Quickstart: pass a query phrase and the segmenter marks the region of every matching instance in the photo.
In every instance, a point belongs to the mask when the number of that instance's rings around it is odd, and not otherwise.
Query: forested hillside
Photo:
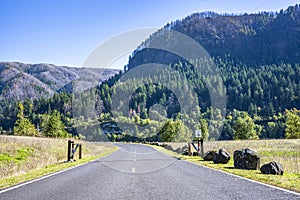
[[[298,4],[276,13],[270,12],[262,12],[258,14],[231,15],[227,14],[222,15],[213,12],[195,13],[181,20],[177,20],[167,24],[164,28],[170,30],[174,30],[187,35],[197,41],[213,57],[219,57],[224,58],[228,56],[237,63],[240,62],[247,64],[252,67],[258,67],[265,64],[276,64],[285,63],[294,64],[300,62],[300,56],[299,52],[300,46],[299,29],[300,23],[300,8]],[[161,35],[163,29],[154,34],[147,40],[141,44],[133,54],[129,63],[127,69],[131,68],[142,63],[153,61],[155,55],[156,61],[165,62],[172,60],[168,58],[162,51],[160,54],[149,51],[145,54],[146,49],[151,43],[151,38]],[[146,59],[141,59],[141,53]]]
[[[253,127],[243,132],[252,132],[256,134],[247,138],[281,138],[286,137],[285,127],[286,114],[290,112],[297,113],[299,108],[300,86],[300,6],[296,5],[276,13],[263,12],[258,14],[230,15],[222,15],[211,12],[193,14],[183,19],[167,24],[164,28],[170,30],[174,30],[185,34],[199,42],[212,57],[220,72],[226,89],[227,103],[226,119],[225,126],[219,139],[234,139],[237,131],[237,120],[245,119],[245,124],[253,122]],[[209,118],[211,112],[209,94],[204,80],[197,76],[194,66],[189,62],[170,52],[149,48],[164,32],[163,28],[152,35],[135,50],[125,68],[125,74],[135,67],[149,63],[160,63],[169,65],[184,75],[194,87],[194,91],[198,97],[199,108],[194,108],[201,111],[201,117],[212,124]],[[147,86],[138,89],[133,83],[127,87],[137,89],[131,98],[129,109],[143,119],[149,118],[149,108],[153,105],[159,103],[167,110],[166,117],[171,117],[175,120],[180,107],[176,101],[172,100],[172,93],[161,86]],[[115,90],[109,88],[114,85],[118,86],[117,77],[100,86],[100,92],[106,108],[110,105],[110,96]],[[182,83],[180,80],[172,80],[170,84],[180,89]],[[198,65],[205,66],[205,60],[197,60]],[[160,74],[162,78],[168,74]]]
[[[59,111],[65,127],[68,131],[72,129],[72,124],[70,120],[72,117],[72,93],[85,91],[96,86],[110,77],[119,72],[119,70],[98,68],[79,68],[51,65],[53,64],[28,64],[13,62],[0,62],[0,132],[13,134],[14,125],[18,118],[17,116],[20,111],[18,103],[21,102],[24,107],[24,117],[29,118],[31,122],[33,122],[36,128],[40,130],[42,129],[42,119],[47,113],[49,116],[55,111]]]
[[[124,140],[131,141],[136,140],[141,141],[145,140],[184,141],[192,139],[194,129],[201,129],[204,138],[209,140],[220,139],[296,138],[300,138],[300,39],[300,6],[296,5],[275,13],[265,12],[255,14],[233,15],[221,15],[213,12],[195,13],[183,19],[169,23],[162,29],[153,34],[134,51],[123,71],[101,83],[98,87],[73,95],[69,94],[73,87],[72,77],[83,73],[66,67],[60,72],[51,70],[44,73],[37,70],[34,66],[26,67],[3,66],[0,71],[5,74],[1,80],[6,81],[1,88],[1,94],[11,95],[8,91],[14,85],[12,79],[25,80],[23,72],[29,77],[41,82],[37,91],[37,97],[54,95],[50,98],[44,98],[24,101],[24,116],[29,118],[36,126],[40,126],[57,111],[61,114],[61,118],[67,130],[75,135],[82,134],[89,140],[103,140],[103,133],[109,139],[115,141]],[[213,88],[219,93],[226,94],[227,110],[214,110],[211,105],[211,100],[207,85],[218,78],[214,76],[202,77],[197,74],[196,66],[207,66],[209,58],[202,58],[198,60],[186,60],[172,53],[151,48],[151,43],[163,34],[165,30],[173,30],[186,34],[201,44],[211,57],[218,68],[225,87],[225,91],[219,88]],[[128,83],[118,81],[136,67],[148,63],[160,63],[168,66],[180,74],[171,80],[167,71],[162,71],[154,77],[149,76],[134,78]],[[196,104],[191,113],[180,113],[182,106],[172,90],[159,84],[160,79],[169,80],[169,85],[187,93],[190,99],[196,93]],[[11,103],[5,102],[2,107],[1,125],[6,132],[12,129],[19,113],[17,102]],[[134,90],[130,97],[128,105],[124,105],[126,97],[118,96],[117,100],[113,99],[118,88],[128,92]],[[115,112],[112,107],[113,100],[117,101],[117,105],[126,107],[126,113]],[[218,123],[216,119],[225,121],[221,136],[217,135]],[[158,83],[139,86],[141,82],[150,80]],[[208,131],[208,124],[213,124],[215,129]],[[58,82],[54,77],[58,77],[62,75]],[[212,113],[218,117],[211,119]],[[187,83],[180,77],[185,77]],[[221,119],[223,113],[226,119]],[[29,83],[28,88],[33,87]],[[88,73],[83,76],[89,77]],[[192,88],[187,88],[187,84]]]

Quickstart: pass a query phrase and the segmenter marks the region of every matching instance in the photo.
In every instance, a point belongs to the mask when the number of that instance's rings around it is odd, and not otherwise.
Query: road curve
[[[143,199],[207,199],[238,200],[283,199],[290,200],[295,199],[300,200],[300,194],[283,190],[277,188],[254,182],[194,164],[174,158],[157,151],[151,147],[143,145],[133,144],[118,144],[120,150],[106,157],[66,171],[8,190],[4,190],[0,191],[0,200],[50,200],[54,199],[61,200],[83,200],[95,199],[99,200],[120,199],[129,200],[134,199],[138,200]]]

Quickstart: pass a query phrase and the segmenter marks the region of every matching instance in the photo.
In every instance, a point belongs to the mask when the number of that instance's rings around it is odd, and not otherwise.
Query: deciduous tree
[[[286,110],[286,121],[285,125],[286,125],[285,133],[285,137],[289,139],[295,139],[300,138],[300,116],[298,115],[300,111],[296,109],[291,109],[293,110]]]

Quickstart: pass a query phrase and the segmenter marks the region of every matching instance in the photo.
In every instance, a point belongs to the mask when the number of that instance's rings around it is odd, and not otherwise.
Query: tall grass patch
[[[1,135],[0,138],[0,179],[16,176],[30,172],[30,171],[40,169],[50,165],[64,162],[67,158],[67,139],[55,138],[42,138],[19,136],[5,136]],[[82,155],[83,153],[83,158],[90,157],[94,157],[111,148],[113,145],[107,144],[92,143],[83,141],[75,141],[83,144]],[[75,154],[75,159],[79,156]]]

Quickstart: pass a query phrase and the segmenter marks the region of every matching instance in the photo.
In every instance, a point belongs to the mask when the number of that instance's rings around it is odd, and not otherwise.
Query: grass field
[[[180,158],[186,160],[220,170],[255,180],[270,184],[291,190],[295,191],[300,192],[300,139],[296,140],[257,140],[235,141],[228,141],[206,142],[204,144],[204,148],[205,152],[209,150],[217,150],[223,148],[231,154],[231,161],[227,164],[215,164],[211,161],[205,161],[201,158],[192,156],[184,156],[171,151],[169,151],[161,147],[155,147],[160,150],[172,155]],[[234,150],[241,149],[244,148],[250,148],[257,151],[261,157],[261,165],[275,160],[280,162],[284,165],[285,172],[283,176],[267,175],[263,174],[258,170],[245,170],[235,169],[233,163],[233,154]],[[185,143],[169,143],[175,149],[181,147],[187,144]]]
[[[70,163],[64,163],[67,159],[67,139],[42,138],[14,136],[8,136],[0,135],[0,188],[2,188],[45,175],[57,171],[86,162],[111,153],[118,149],[109,143],[93,143],[82,141],[76,141],[83,144],[82,147],[82,155],[83,159]],[[75,160],[79,156],[75,154]]]

